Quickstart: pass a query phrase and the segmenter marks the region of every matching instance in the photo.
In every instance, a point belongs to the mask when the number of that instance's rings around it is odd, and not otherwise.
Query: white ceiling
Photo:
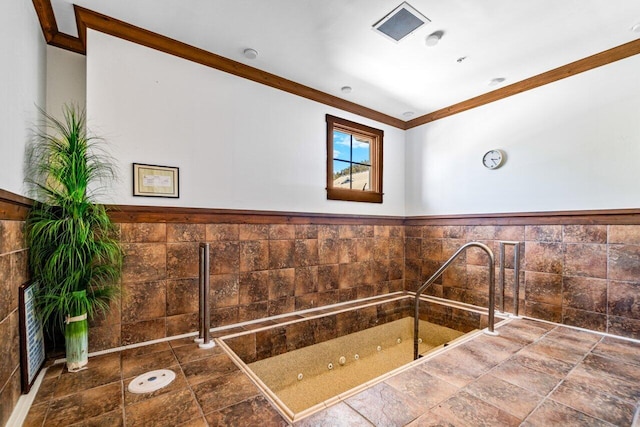
[[[280,76],[404,120],[403,113],[410,111],[417,117],[639,38],[640,34],[630,29],[640,22],[640,0],[410,0],[412,6],[432,21],[397,44],[372,30],[372,25],[400,4],[400,0],[76,0],[78,5]],[[66,34],[77,35],[71,0],[51,0],[59,29]],[[437,47],[426,47],[424,38],[438,30],[445,33]],[[251,61],[241,54],[246,47],[259,51],[259,57]],[[490,88],[489,80],[500,77],[506,78],[504,83]],[[354,89],[348,95],[341,92],[343,85]]]

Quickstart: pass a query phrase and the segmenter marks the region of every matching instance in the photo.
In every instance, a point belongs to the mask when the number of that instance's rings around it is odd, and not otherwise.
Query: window
[[[363,202],[382,203],[382,169],[383,131],[333,116],[327,115],[327,199]]]

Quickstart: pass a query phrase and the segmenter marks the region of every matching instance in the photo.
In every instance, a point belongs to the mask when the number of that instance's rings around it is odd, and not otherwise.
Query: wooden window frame
[[[375,203],[383,203],[383,181],[382,177],[383,169],[383,140],[384,132],[378,129],[327,114],[326,116],[327,128],[327,199],[336,200]],[[371,159],[370,179],[371,190],[366,190],[335,188],[333,186],[333,160],[334,147],[333,134],[334,130],[354,135],[359,135],[371,139],[370,155]]]

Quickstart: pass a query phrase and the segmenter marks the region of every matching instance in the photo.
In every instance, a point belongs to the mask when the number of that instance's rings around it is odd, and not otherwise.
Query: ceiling
[[[364,106],[402,120],[424,115],[640,38],[640,26],[634,32],[631,28],[640,23],[640,0],[411,0],[409,4],[432,21],[398,43],[392,41],[372,30],[372,26],[400,4],[401,0],[79,0],[51,0],[59,32],[78,36],[72,3],[117,19]],[[436,30],[445,33],[437,46],[426,47],[425,38]],[[242,53],[247,47],[258,51],[258,58],[248,59]],[[490,80],[504,77],[504,82],[490,87]],[[351,93],[342,93],[344,85],[352,88]]]

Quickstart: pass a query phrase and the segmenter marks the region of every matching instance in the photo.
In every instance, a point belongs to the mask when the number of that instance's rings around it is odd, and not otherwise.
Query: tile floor
[[[610,426],[630,426],[636,403],[640,401],[640,344],[530,320],[515,320],[499,328],[500,336],[479,335],[472,340],[448,350],[316,414],[297,422],[296,426]],[[253,384],[219,347],[208,350],[199,349],[190,339],[180,339],[90,358],[88,369],[77,373],[67,373],[60,364],[49,368],[23,426],[282,426],[288,424]],[[129,393],[126,387],[132,378],[144,372],[168,367],[177,373],[177,379],[163,390],[139,396]]]

